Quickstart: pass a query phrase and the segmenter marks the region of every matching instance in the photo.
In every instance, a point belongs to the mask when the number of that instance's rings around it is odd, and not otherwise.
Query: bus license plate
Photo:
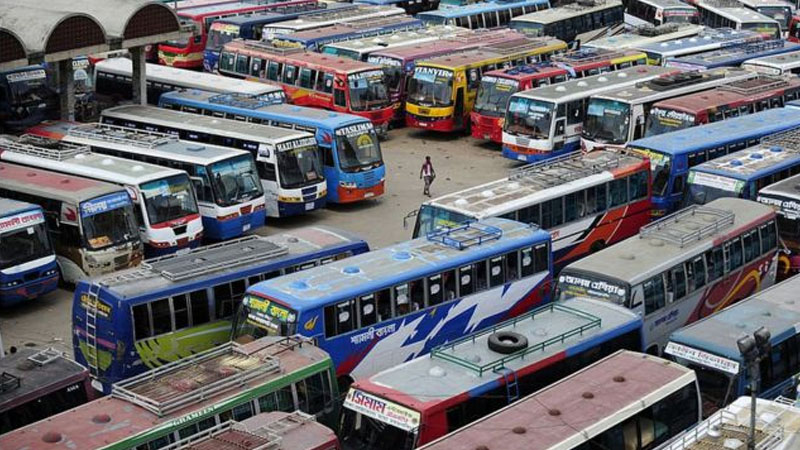
[[[312,202],[305,204],[305,210],[309,211],[314,209],[314,203]]]
[[[366,194],[365,192],[364,198],[369,198],[374,196],[375,194],[372,192],[367,192]]]
[[[250,230],[251,226],[251,224],[247,223],[249,224],[244,224],[243,227],[243,232],[245,232],[249,230]]]
[[[526,161],[526,157],[523,155],[518,155],[517,159],[521,161]]]

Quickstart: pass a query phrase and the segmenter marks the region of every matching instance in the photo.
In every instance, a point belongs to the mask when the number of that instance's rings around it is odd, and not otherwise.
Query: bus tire
[[[488,346],[490,350],[503,354],[510,354],[524,349],[528,347],[528,341],[526,337],[521,334],[513,332],[506,332],[502,331],[491,334],[488,339]]]
[[[598,240],[591,244],[590,249],[590,253],[594,253],[603,249],[606,247],[606,243],[602,240]]]

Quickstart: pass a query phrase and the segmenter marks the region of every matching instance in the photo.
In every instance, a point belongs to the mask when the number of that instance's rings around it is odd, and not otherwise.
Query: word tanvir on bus
[[[82,279],[136,266],[142,261],[143,249],[138,230],[139,226],[134,211],[135,206],[124,188],[115,184],[29,167],[0,162],[0,196],[41,205],[50,236],[50,241],[56,252],[57,263],[63,282],[73,284]],[[15,259],[23,258],[39,246],[14,247],[11,240],[3,239],[2,251],[11,250],[6,258]],[[24,276],[24,272],[16,275]]]
[[[540,389],[621,349],[640,351],[642,320],[637,315],[618,306],[599,301],[575,298],[565,302],[546,305],[521,316],[433,348],[430,357],[417,358],[355,382],[345,397],[341,433],[343,444],[352,448],[375,449],[386,448],[411,450],[457,430]]]
[[[437,231],[426,236],[353,257],[347,260],[257,284],[249,289],[235,322],[233,338],[238,341],[249,340],[265,335],[290,335],[297,333],[313,338],[332,356],[341,385],[428,353],[433,347],[516,316],[549,301],[552,278],[549,235],[537,227],[491,217],[483,221]]]
[[[101,123],[174,135],[183,140],[193,141],[247,151],[255,158],[256,169],[266,198],[266,216],[271,217],[285,217],[309,212],[324,207],[326,203],[327,185],[323,172],[321,154],[313,134],[303,131],[231,120],[220,120],[216,118],[143,105],[128,105],[105,109],[102,113]]]
[[[688,324],[710,315],[773,284],[776,279],[778,239],[775,213],[770,207],[748,200],[722,197],[703,206],[693,205],[641,228],[640,234],[572,263],[562,270],[558,278],[556,299],[562,301],[570,298],[588,296],[625,306],[644,317],[644,347],[649,354],[662,354],[670,333]]]
[[[270,278],[339,260],[368,250],[367,244],[359,238],[342,231],[321,227],[310,227],[267,237],[251,236],[201,248],[170,258],[158,258],[145,261],[141,267],[82,282],[76,286],[72,307],[73,349],[77,361],[89,367],[100,388],[107,393],[112,383],[227,342],[231,334],[231,319],[249,286]]]
[[[499,217],[540,225],[551,234],[554,268],[556,273],[568,263],[636,234],[642,226],[649,222],[651,205],[649,193],[649,161],[635,155],[603,150],[583,155],[575,153],[513,170],[508,177],[440,197],[423,203],[418,210],[408,215],[408,219],[416,215],[413,237],[424,236],[436,230],[490,217]]]
[[[38,205],[0,197],[0,306],[7,306],[34,299],[55,290],[58,284],[59,274],[53,247],[45,221],[45,211]],[[5,169],[0,174],[5,178]]]
[[[383,195],[385,186],[385,167],[377,134],[371,122],[363,117],[347,114],[329,112],[314,108],[286,105],[272,105],[250,96],[224,95],[192,90],[171,92],[161,96],[160,106],[170,109],[228,119],[237,123],[248,122],[309,132],[314,134],[323,156],[322,160],[323,172],[328,185],[327,202],[342,203],[361,201]]]
[[[3,449],[20,450],[27,448],[41,448],[44,441],[66,442],[78,449],[162,449],[183,439],[232,420],[242,421],[258,414],[276,411],[292,412],[298,410],[315,416],[326,426],[335,426],[339,414],[338,391],[330,357],[308,340],[288,337],[268,337],[245,345],[229,343],[114,384],[111,394],[67,411],[0,436],[0,445]]]

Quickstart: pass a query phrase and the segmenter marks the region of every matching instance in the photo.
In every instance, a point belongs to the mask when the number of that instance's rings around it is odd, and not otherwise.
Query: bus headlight
[[[357,184],[354,182],[348,182],[340,181],[339,184],[339,186],[344,188],[347,189],[355,189],[357,188]]]
[[[57,269],[53,269],[46,271],[43,275],[47,277],[55,275],[58,273]]]
[[[13,281],[4,283],[0,283],[0,287],[5,288],[10,288],[18,285],[22,283],[21,282],[20,280],[15,280]]]

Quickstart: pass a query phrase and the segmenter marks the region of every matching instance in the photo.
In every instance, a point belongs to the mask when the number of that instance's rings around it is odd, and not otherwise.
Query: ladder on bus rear
[[[91,375],[95,377],[99,376],[98,363],[97,336],[97,312],[99,300],[99,292],[101,287],[99,283],[92,283],[89,288],[87,294],[88,299],[85,305],[86,313],[86,348],[85,359]]]
[[[506,389],[508,405],[515,401],[519,398],[519,388],[516,373],[514,370],[504,367],[498,367],[493,371],[503,376]]]

